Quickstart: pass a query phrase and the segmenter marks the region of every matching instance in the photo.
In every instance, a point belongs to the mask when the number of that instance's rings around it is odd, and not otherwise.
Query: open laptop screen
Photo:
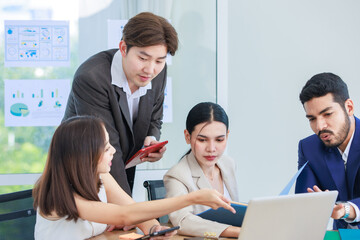
[[[272,240],[318,240],[323,239],[326,232],[326,228],[332,212],[338,192],[336,191],[328,191],[330,192],[309,193],[290,195],[259,198],[250,200],[248,206],[243,222],[239,237],[239,240],[257,240],[261,239]]]

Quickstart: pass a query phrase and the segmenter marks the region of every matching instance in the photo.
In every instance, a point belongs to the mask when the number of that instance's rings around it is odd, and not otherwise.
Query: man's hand
[[[342,218],[345,214],[345,209],[343,204],[335,204],[335,205],[332,212],[331,217],[334,219],[338,219]],[[355,218],[356,216],[355,210],[351,204],[350,205],[350,213],[348,219],[350,220]],[[309,193],[314,192],[324,192],[316,185],[314,185],[313,188],[307,188],[307,190]],[[327,191],[329,190],[324,190]]]
[[[313,188],[307,188],[307,190],[309,193],[314,192],[324,192],[316,185],[314,185]],[[330,190],[325,190],[326,192]]]
[[[333,209],[333,211],[331,217],[334,219],[338,219],[342,218],[345,214],[345,209],[343,204],[336,204]]]
[[[164,152],[166,151],[166,147],[164,146],[157,152],[150,153],[147,157],[145,157],[141,158],[141,161],[144,162],[146,161],[151,162],[155,162],[159,160],[163,157]],[[151,136],[147,136],[144,141],[144,145],[145,147],[159,143],[158,141],[154,140],[155,139]]]

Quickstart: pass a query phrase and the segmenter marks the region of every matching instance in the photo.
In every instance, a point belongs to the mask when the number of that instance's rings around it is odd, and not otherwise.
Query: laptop
[[[238,240],[323,240],[326,232],[326,230],[338,193],[337,191],[329,191],[327,192],[319,192],[259,198],[250,200],[247,208]]]

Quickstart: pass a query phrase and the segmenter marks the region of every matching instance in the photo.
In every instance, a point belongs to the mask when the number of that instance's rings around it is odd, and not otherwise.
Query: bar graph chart
[[[58,80],[53,79],[45,80],[5,80],[5,92],[4,96],[5,108],[5,126],[55,126],[60,123],[64,113],[67,100],[70,90],[70,79],[64,79]]]

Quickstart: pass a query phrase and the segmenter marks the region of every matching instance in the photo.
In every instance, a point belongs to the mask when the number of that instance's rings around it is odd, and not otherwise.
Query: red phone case
[[[168,141],[164,141],[141,149],[129,159],[126,163],[125,169],[135,166],[138,164],[142,163],[141,158],[144,157],[148,156],[149,153],[156,152],[158,151],[164,146],[168,143]]]

